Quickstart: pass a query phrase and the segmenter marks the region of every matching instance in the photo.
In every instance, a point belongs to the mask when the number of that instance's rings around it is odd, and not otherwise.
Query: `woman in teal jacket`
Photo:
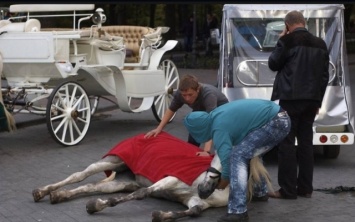
[[[221,217],[219,221],[248,221],[247,206],[247,190],[248,168],[249,163],[252,158],[263,154],[267,152],[278,144],[288,133],[290,129],[290,120],[286,112],[278,105],[272,101],[259,99],[243,99],[231,102],[218,107],[209,113],[201,111],[192,112],[184,119],[184,123],[189,132],[196,141],[200,143],[213,140],[215,150],[220,158],[222,166],[222,172],[221,179],[217,187],[219,189],[223,189],[230,183],[230,191],[228,207],[228,215]],[[267,197],[267,187],[264,183],[258,191],[254,189],[254,196],[261,198]]]

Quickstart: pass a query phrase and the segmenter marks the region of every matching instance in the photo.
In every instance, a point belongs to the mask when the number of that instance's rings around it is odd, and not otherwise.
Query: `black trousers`
[[[285,110],[286,110],[291,119],[291,130],[287,137],[278,145],[278,182],[280,187],[280,192],[284,197],[293,198],[297,197],[297,194],[303,195],[306,194],[311,194],[313,190],[313,177],[314,159],[313,136],[313,132],[312,128],[318,108],[318,102],[311,100],[296,100],[292,101],[288,100],[280,100],[279,105]],[[297,146],[295,146],[295,140],[297,137]]]
[[[200,143],[197,143],[193,137],[189,134],[188,139],[188,143],[189,143],[198,147],[200,146]]]

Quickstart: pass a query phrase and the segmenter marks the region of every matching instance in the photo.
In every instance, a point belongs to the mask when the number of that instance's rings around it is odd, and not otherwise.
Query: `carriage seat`
[[[123,37],[123,41],[125,45],[126,49],[126,55],[125,62],[128,63],[135,63],[139,62],[140,58],[140,53],[139,55],[140,50],[141,40],[142,39],[144,35],[154,32],[154,29],[149,27],[137,26],[102,26],[101,29],[102,30],[108,34],[114,36],[119,36]]]
[[[12,22],[9,20],[1,20],[0,23],[0,32],[5,32],[3,31],[10,32],[36,32],[40,31],[41,27],[41,23],[36,19],[30,19],[25,22]]]

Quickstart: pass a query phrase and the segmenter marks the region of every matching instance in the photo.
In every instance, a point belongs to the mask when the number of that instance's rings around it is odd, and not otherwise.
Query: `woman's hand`
[[[206,151],[198,151],[196,154],[196,156],[210,156],[211,155],[210,152]]]

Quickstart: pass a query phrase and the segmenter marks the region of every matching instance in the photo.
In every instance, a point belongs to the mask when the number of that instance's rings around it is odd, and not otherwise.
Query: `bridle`
[[[218,179],[216,178],[220,179],[221,175],[221,172],[216,169],[215,168],[210,166],[207,170],[207,173],[210,172],[218,175],[214,176],[210,175],[209,177],[213,179]]]

